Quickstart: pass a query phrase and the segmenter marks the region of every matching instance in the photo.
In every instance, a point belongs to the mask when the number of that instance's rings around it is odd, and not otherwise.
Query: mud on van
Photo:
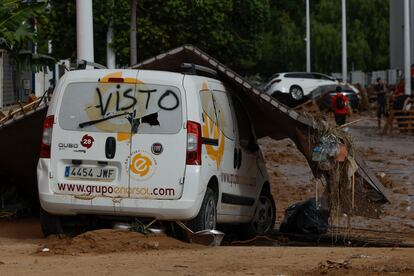
[[[159,71],[135,70],[83,70],[66,72],[56,88],[45,120],[40,158],[37,169],[42,228],[45,235],[62,232],[62,218],[79,215],[95,215],[117,217],[143,217],[166,221],[186,221],[188,226],[194,230],[213,229],[219,224],[244,224],[243,228],[253,234],[262,234],[272,230],[275,220],[275,205],[270,192],[270,186],[262,155],[256,141],[249,117],[242,103],[228,92],[221,82],[216,79],[193,75]]]

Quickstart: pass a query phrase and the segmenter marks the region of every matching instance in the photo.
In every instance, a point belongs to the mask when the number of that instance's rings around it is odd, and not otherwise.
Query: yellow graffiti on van
[[[107,75],[99,79],[99,82],[97,83],[96,90],[93,96],[92,101],[85,106],[85,112],[90,120],[97,120],[109,115],[115,115],[130,111],[134,108],[135,102],[134,96],[135,92],[135,86],[143,84],[143,82],[135,78],[129,77],[123,77],[121,70]],[[130,133],[131,129],[131,125],[128,121],[121,118],[114,120],[108,120],[94,126],[104,132],[111,132],[115,129],[121,133]],[[119,78],[119,82],[115,80]]]
[[[130,140],[131,136],[131,133],[128,133],[120,132],[118,133],[117,134],[117,141],[120,142],[126,141]]]
[[[202,128],[202,133],[203,137],[209,137],[207,138],[218,140],[219,146],[209,145],[205,145],[206,150],[208,155],[212,160],[216,162],[217,169],[219,169],[223,158],[225,141],[224,133],[220,130],[219,126],[214,122],[218,120],[219,125],[223,120],[221,116],[216,114],[216,107],[213,99],[213,95],[206,82],[203,82],[200,92],[201,99],[201,103],[203,108],[203,112],[204,122]]]

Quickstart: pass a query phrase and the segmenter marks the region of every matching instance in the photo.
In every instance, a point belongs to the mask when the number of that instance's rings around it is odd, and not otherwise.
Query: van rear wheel
[[[61,219],[59,216],[53,215],[40,208],[40,222],[42,231],[45,237],[49,236],[50,235],[56,235],[63,234],[63,231]]]
[[[217,197],[215,192],[211,188],[207,188],[200,210],[197,216],[193,219],[187,222],[187,226],[194,232],[203,230],[208,229],[216,229],[217,217]]]
[[[275,224],[276,214],[276,206],[272,194],[268,191],[264,190],[261,194],[259,198],[255,213],[253,218],[251,222],[247,225],[247,227],[243,229],[244,234],[244,238],[251,238],[259,235],[263,235],[270,234],[273,229]]]

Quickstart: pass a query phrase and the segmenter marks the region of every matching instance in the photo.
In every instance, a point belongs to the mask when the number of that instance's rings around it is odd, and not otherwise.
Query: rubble
[[[328,194],[331,200],[340,196],[341,201],[329,203],[342,212],[374,217],[378,217],[381,205],[390,200],[387,190],[368,168],[355,150],[349,136],[343,130],[330,128],[326,121],[306,113],[300,113],[283,105],[268,95],[256,89],[239,75],[207,54],[192,45],[184,45],[142,62],[131,68],[138,69],[163,70],[181,72],[181,64],[186,63],[198,64],[216,70],[221,81],[225,83],[231,92],[243,102],[251,117],[255,128],[257,137],[260,138],[268,136],[276,140],[290,138],[305,157],[315,177],[322,179],[328,186]],[[312,160],[313,149],[321,143],[322,137],[332,137],[329,139],[336,140],[340,144],[346,145],[346,151],[349,152],[346,162],[339,162],[333,161],[321,165],[320,162]],[[349,172],[354,170],[352,177],[348,177]]]
[[[331,206],[335,206],[342,212],[371,216],[377,216],[381,205],[389,200],[388,191],[368,168],[353,147],[352,143],[344,131],[330,128],[324,121],[309,115],[296,112],[256,89],[248,82],[227,67],[194,46],[185,45],[135,65],[134,69],[146,69],[182,72],[182,64],[186,62],[202,65],[217,71],[219,78],[228,86],[230,91],[244,103],[252,119],[258,138],[269,136],[274,139],[290,138],[305,157],[315,177],[321,179],[326,183]],[[20,193],[32,202],[33,206],[37,206],[36,164],[38,160],[43,121],[47,109],[45,105],[31,110],[24,110],[0,126],[0,150],[5,157],[0,162],[2,171],[18,177],[19,181],[16,185]],[[337,162],[338,154],[338,147],[343,149],[344,144],[349,155],[342,157],[343,162]],[[322,152],[318,158],[316,153],[315,158],[320,161],[313,160],[313,150],[319,145]],[[337,202],[333,200],[339,196],[341,200]]]

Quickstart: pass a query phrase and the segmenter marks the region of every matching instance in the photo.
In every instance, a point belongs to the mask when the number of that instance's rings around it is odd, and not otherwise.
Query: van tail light
[[[273,80],[270,85],[274,85],[273,84],[281,82],[281,79],[275,79],[277,80]]]
[[[112,83],[122,83],[124,82],[124,78],[118,78],[113,77],[109,78],[107,82]]]
[[[41,158],[50,158],[51,152],[51,147],[52,135],[54,120],[54,116],[52,115],[53,116],[49,116],[44,120],[43,131],[43,135],[41,144],[40,157]]]
[[[187,124],[187,143],[186,164],[189,165],[201,165],[201,145],[202,147],[201,138],[201,125],[198,123],[192,121],[188,121]]]

